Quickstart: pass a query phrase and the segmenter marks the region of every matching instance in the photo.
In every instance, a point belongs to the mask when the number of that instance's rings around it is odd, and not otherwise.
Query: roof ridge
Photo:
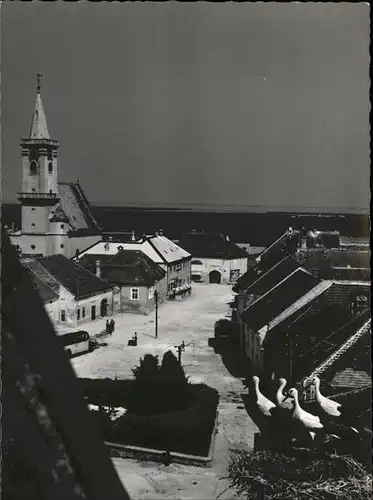
[[[311,302],[311,299],[315,299],[321,295],[325,291],[333,285],[333,280],[324,280],[317,284],[310,290],[303,295],[292,304],[288,308],[283,311],[276,317],[270,323],[266,332],[267,333],[275,327],[284,320],[293,314],[298,311],[304,306]],[[259,330],[259,335],[265,327],[264,326]],[[316,291],[317,295],[314,295]]]
[[[255,286],[257,283],[259,281],[280,265],[282,263],[290,257],[290,254],[282,259],[269,269],[262,274],[260,274],[258,278],[252,283],[248,286],[244,292],[247,292],[250,288]],[[300,265],[297,266],[300,267]]]
[[[282,284],[286,281],[292,276],[300,270],[306,273],[306,272],[300,265],[298,268],[293,271],[278,283],[271,288],[264,294],[259,297],[250,304],[243,312],[246,312],[248,309],[261,300],[274,290],[276,289]],[[310,276],[314,276],[312,274],[307,272]]]

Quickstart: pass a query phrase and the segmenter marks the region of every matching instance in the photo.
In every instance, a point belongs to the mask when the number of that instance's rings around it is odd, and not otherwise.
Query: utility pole
[[[158,338],[158,293],[156,289],[154,293],[155,303],[155,338]]]
[[[186,345],[185,347],[185,343],[183,340],[182,343],[179,345],[174,347],[178,349],[178,360],[180,364],[181,362],[181,354],[183,350],[184,352]]]

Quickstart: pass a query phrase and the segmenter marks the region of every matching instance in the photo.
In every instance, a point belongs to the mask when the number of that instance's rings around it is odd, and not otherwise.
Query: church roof
[[[79,183],[72,183],[58,182],[58,195],[60,199],[59,203],[56,207],[56,210],[63,212],[67,218],[73,232],[77,232],[92,233],[96,234],[100,232],[100,228],[97,223],[92,213],[90,205]]]
[[[46,117],[43,106],[40,92],[38,92],[36,98],[36,102],[31,124],[30,135],[30,139],[50,139],[47,123]]]

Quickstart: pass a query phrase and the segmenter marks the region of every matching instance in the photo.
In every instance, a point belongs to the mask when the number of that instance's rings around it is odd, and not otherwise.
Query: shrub
[[[110,426],[114,428],[115,442],[124,444],[171,451],[204,456],[208,454],[212,433],[214,426],[217,406],[219,398],[217,391],[205,385],[190,385],[190,397],[193,402],[189,408],[182,410],[148,416],[143,416],[126,413]]]
[[[262,451],[251,454],[239,452],[232,456],[228,469],[228,475],[231,485],[248,498],[263,498],[270,500],[281,500],[293,498],[299,500],[366,500],[371,498],[372,492],[372,479],[366,468],[352,458],[333,455],[318,455],[312,454],[308,451],[301,456],[297,452],[292,456],[266,451]]]
[[[211,434],[214,427],[216,412],[219,396],[217,391],[203,384],[194,385],[187,384],[189,395],[190,407],[186,409],[150,415],[140,415],[129,412],[112,422],[105,411],[93,411],[94,418],[96,418],[104,441],[116,442],[122,444],[173,451],[197,455],[207,455],[211,439]]]
[[[106,378],[104,379],[79,379],[85,396],[90,404],[109,406],[128,408],[132,401],[134,389],[134,380],[123,380]]]

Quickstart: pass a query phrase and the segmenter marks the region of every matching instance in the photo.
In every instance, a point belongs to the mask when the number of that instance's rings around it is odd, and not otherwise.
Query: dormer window
[[[52,162],[49,162],[48,165],[48,172],[51,173],[52,173],[53,169],[53,165]]]
[[[32,174],[36,174],[37,172],[37,162],[35,161],[31,161],[30,166],[30,173]]]

